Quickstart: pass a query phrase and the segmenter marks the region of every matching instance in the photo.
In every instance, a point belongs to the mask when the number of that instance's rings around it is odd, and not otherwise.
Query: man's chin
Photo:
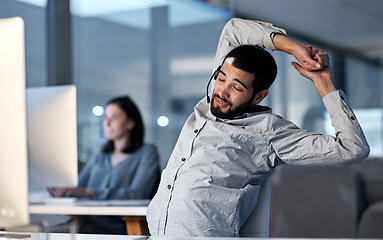
[[[231,109],[231,107],[229,107],[223,111],[222,108],[215,106],[215,104],[211,104],[210,108],[211,112],[215,117],[223,119],[232,119],[238,116],[240,116],[249,111],[251,104],[251,103],[247,104],[244,104],[241,106],[234,109]]]
[[[211,112],[215,117],[219,118],[224,119],[228,117],[228,114],[222,111],[221,110],[221,109],[213,105],[211,107]]]

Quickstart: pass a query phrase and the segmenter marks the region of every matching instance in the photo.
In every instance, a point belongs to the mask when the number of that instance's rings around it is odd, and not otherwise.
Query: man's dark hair
[[[275,61],[271,54],[262,48],[258,46],[254,45],[242,45],[231,50],[225,57],[224,61],[228,58],[235,58],[232,64],[234,67],[250,73],[254,75],[253,85],[254,91],[253,95],[263,90],[267,89],[271,86],[275,79],[277,74],[277,66]]]
[[[123,110],[127,117],[132,119],[135,124],[131,130],[129,140],[127,146],[124,147],[123,152],[126,153],[132,153],[142,146],[143,142],[144,134],[144,128],[142,120],[140,113],[138,109],[132,100],[127,96],[123,96],[121,97],[117,97],[110,100],[106,105],[115,104],[119,106]],[[113,152],[114,148],[114,142],[110,140],[102,147],[102,152]]]

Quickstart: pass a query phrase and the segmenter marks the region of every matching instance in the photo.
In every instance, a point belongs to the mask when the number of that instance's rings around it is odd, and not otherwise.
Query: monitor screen
[[[76,88],[74,85],[63,85],[59,86],[49,86],[43,87],[27,88],[26,92],[27,108],[27,132],[28,146],[29,178],[29,189],[30,197],[43,193],[47,194],[46,187],[73,187],[77,186],[77,178],[78,174],[77,169],[78,164],[77,143],[77,119]]]
[[[16,18],[0,19],[0,107],[2,115],[0,119],[0,228],[9,228],[27,225],[29,221],[28,206],[27,164],[26,125],[25,86],[25,61],[24,38],[24,22],[20,17],[14,17]]]

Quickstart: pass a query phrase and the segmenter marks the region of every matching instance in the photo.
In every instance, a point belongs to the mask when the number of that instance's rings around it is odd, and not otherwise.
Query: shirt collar
[[[195,107],[196,112],[200,115],[203,115],[209,119],[221,122],[226,122],[231,120],[235,120],[247,118],[260,114],[265,113],[271,113],[272,111],[271,107],[259,105],[254,105],[252,111],[248,113],[245,113],[232,119],[221,119],[216,117],[211,113],[210,108],[210,104],[208,104],[205,96]]]
[[[271,107],[259,105],[254,105],[252,111],[248,113],[245,113],[239,116],[237,116],[232,119],[224,119],[216,118],[217,121],[224,122],[232,120],[235,120],[247,118],[263,113],[271,113],[272,111]]]

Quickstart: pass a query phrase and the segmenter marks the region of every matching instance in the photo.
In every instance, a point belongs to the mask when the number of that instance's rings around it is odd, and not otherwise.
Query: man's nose
[[[225,85],[227,84],[223,84],[219,86],[217,90],[218,90],[217,93],[221,98],[228,98],[229,96],[228,86]]]

